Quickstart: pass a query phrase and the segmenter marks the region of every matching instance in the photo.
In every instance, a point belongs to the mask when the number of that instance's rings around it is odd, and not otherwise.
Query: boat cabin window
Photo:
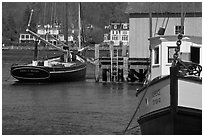
[[[173,59],[174,60],[173,56],[175,52],[175,48],[177,47],[168,47],[168,63],[172,63]]]
[[[175,34],[179,34],[181,29],[181,26],[175,26]],[[182,34],[184,34],[184,25],[183,28]]]
[[[153,64],[159,64],[159,47],[157,47],[152,51],[154,52],[153,55],[154,53]]]
[[[190,58],[192,62],[197,63],[199,64],[200,62],[200,48],[198,47],[191,47],[191,53]]]

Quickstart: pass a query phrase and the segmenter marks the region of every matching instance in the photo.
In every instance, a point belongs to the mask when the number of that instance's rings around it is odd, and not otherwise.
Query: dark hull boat
[[[85,79],[86,73],[86,62],[84,58],[78,55],[75,56],[77,57],[76,61],[68,62],[67,63],[63,62],[60,61],[60,57],[53,58],[49,60],[41,61],[33,61],[33,63],[32,64],[22,65],[13,65],[11,68],[11,74],[12,76],[20,81],[27,82],[45,82],[64,81],[74,81],[81,80]]]
[[[86,59],[79,54],[86,48],[81,48],[81,46],[79,46],[80,48],[77,53],[72,53],[74,52],[70,51],[70,46],[66,45],[52,34],[51,35],[51,30],[47,30],[45,34],[45,38],[41,37],[42,36],[30,30],[29,28],[33,12],[33,10],[31,10],[30,19],[29,17],[28,28],[25,30],[36,38],[36,40],[34,54],[34,59],[31,64],[21,65],[12,65],[11,67],[11,71],[10,71],[12,76],[20,81],[27,82],[45,82],[66,81],[71,81],[84,80],[86,76]],[[41,41],[42,42],[47,45],[55,48],[63,52],[62,56],[60,56],[44,60],[38,60],[38,45]],[[48,41],[51,38],[55,40],[61,44],[63,46],[55,45],[53,44]],[[44,39],[48,36],[48,39]],[[81,45],[81,41],[80,43],[79,41],[79,45]],[[48,28],[51,29],[53,28]],[[44,35],[44,30],[43,33]]]

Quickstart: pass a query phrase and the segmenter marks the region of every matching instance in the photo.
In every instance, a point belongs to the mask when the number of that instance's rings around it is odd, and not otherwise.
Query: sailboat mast
[[[66,15],[65,20],[65,38],[67,46],[68,44],[68,2],[66,2],[65,7],[65,17]]]
[[[79,7],[78,12],[78,21],[79,33],[78,35],[79,47],[77,48],[81,49],[81,2],[79,2],[78,9]]]

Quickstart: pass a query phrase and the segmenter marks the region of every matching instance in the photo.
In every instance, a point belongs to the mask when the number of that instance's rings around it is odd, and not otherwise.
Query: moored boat
[[[153,54],[159,54],[152,57],[152,61],[151,72],[151,76],[152,80],[146,85],[142,88],[137,91],[137,96],[140,101],[138,115],[138,122],[140,126],[142,134],[202,134],[202,81],[201,74],[202,68],[200,64],[201,60],[199,55],[192,55],[195,54],[200,54],[200,50],[194,53],[193,46],[191,45],[197,45],[196,49],[197,48],[201,49],[201,37],[195,37],[188,37],[189,43],[185,43],[185,46],[189,47],[191,52],[191,56],[197,56],[197,64],[190,61],[182,61],[182,57],[178,55],[180,51],[180,46],[182,42],[182,35],[178,35],[178,41],[173,43],[177,43],[177,47],[173,47],[177,49],[173,56],[174,60],[172,66],[168,66],[165,60],[161,61],[166,55],[168,47],[169,41],[165,40],[161,42],[161,37],[159,38],[160,42],[156,41],[155,42],[155,38],[150,39],[151,47]],[[157,57],[162,63],[155,64]],[[171,41],[175,40],[175,36],[171,36]],[[162,52],[156,52],[160,50]]]
[[[24,65],[18,65],[16,64],[12,65],[11,70],[11,74],[12,76],[20,81],[27,82],[41,82],[68,81],[84,80],[86,75],[86,61],[82,56],[72,53],[72,56],[76,56],[76,59],[72,61],[68,62],[64,62],[62,59],[62,57],[54,57],[54,58],[42,61],[41,60],[33,61],[32,63]]]
[[[46,82],[67,81],[71,81],[84,80],[86,76],[86,58],[80,55],[81,52],[87,48],[81,48],[81,42],[79,42],[79,47],[80,47],[77,53],[70,51],[70,47],[52,35],[49,31],[46,33],[46,37],[51,37],[57,41],[63,46],[61,47],[53,44],[38,34],[29,29],[30,24],[33,12],[33,10],[32,9],[30,16],[28,24],[28,28],[25,30],[36,38],[35,45],[34,55],[34,59],[31,63],[27,64],[13,64],[10,71],[12,76],[20,81],[27,82]],[[49,46],[61,51],[63,55],[50,58],[43,60],[38,60],[38,45],[41,41],[42,42]]]

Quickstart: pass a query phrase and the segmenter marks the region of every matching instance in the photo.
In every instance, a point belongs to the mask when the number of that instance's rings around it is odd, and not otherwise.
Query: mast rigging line
[[[45,43],[50,46],[54,46],[53,47],[64,52],[65,52],[67,51],[63,49],[59,47],[58,47],[51,43],[47,41],[43,38],[39,36],[39,35],[28,29],[26,29],[27,32],[36,37]]]
[[[47,41],[39,35],[29,29],[29,28],[31,21],[33,13],[33,9],[32,8],[31,13],[29,18],[28,27],[26,30],[26,32],[30,33],[32,35],[38,39],[39,39],[45,43],[46,44],[55,48],[64,52],[65,52],[67,51],[63,49],[59,47],[58,47],[51,43]]]

